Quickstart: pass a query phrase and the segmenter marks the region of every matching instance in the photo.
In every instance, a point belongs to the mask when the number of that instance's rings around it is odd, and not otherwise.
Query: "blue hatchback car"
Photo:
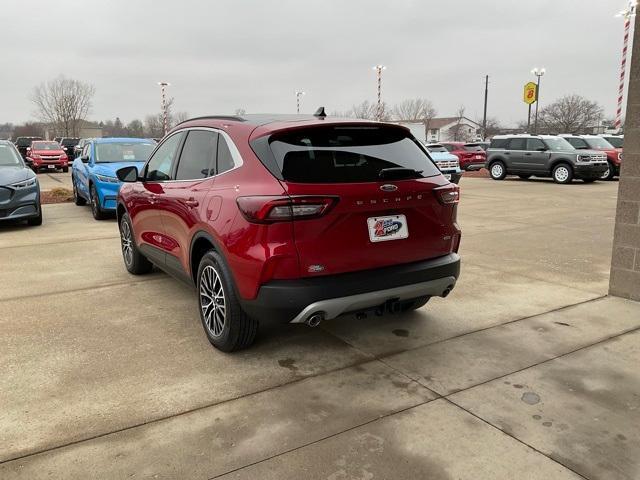
[[[135,166],[140,170],[156,146],[155,141],[149,139],[131,138],[104,138],[100,139],[94,139],[85,144],[82,151],[72,164],[72,180],[74,196],[76,205],[84,205],[89,202],[95,219],[100,220],[105,218],[108,212],[115,212],[117,195],[121,184],[116,175],[118,169],[129,166]]]

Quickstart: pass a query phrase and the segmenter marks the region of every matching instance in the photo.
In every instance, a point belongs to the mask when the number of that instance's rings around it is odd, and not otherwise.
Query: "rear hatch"
[[[296,201],[312,203],[325,202],[327,206],[321,214],[294,220],[294,234],[302,275],[321,275],[371,269],[439,257],[456,250],[459,239],[455,217],[458,189],[444,178],[419,143],[406,129],[390,125],[352,124],[330,124],[279,132],[269,136],[269,144],[278,169],[276,173],[288,195]]]
[[[486,159],[486,153],[484,149],[481,144],[477,143],[468,143],[463,146],[463,154],[464,158],[475,163],[483,163]]]

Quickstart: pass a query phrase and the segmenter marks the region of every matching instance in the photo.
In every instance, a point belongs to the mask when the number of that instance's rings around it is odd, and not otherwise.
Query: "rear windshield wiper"
[[[380,170],[378,174],[379,178],[385,179],[402,178],[421,178],[422,170],[417,170],[409,168],[401,167],[394,167],[390,168],[385,168]]]

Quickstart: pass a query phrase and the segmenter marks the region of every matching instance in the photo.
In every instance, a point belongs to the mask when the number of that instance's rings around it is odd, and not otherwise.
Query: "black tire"
[[[82,197],[80,195],[77,189],[75,178],[72,175],[72,186],[74,198],[74,204],[78,206],[82,206],[86,205],[86,200]]]
[[[518,175],[520,179],[524,180],[528,180],[531,176],[530,174],[525,174],[523,175]]]
[[[489,168],[489,172],[492,179],[497,180],[503,180],[507,174],[507,170],[505,164],[501,161],[495,161],[490,164]]]
[[[152,263],[139,251],[135,243],[135,238],[130,219],[127,213],[124,213],[121,218],[119,223],[119,227],[121,242],[121,248],[123,256],[123,261],[128,272],[135,275],[142,275],[150,272],[153,267]]]
[[[428,303],[431,297],[425,296],[426,297],[421,297],[408,301],[404,304],[403,304],[401,308],[401,312],[406,312],[413,311],[419,309]]]
[[[573,170],[571,166],[567,163],[560,163],[553,167],[552,176],[555,183],[562,184],[570,184],[573,179]]]
[[[95,185],[92,184],[90,187],[90,198],[91,208],[94,219],[98,220],[102,220],[106,218],[106,214],[101,208],[99,201],[99,197],[95,188]]]
[[[613,164],[612,166],[612,163],[608,161],[608,169],[600,178],[600,180],[606,181],[610,181],[614,179],[615,175],[615,168]]]
[[[198,270],[197,283],[198,302],[201,321],[207,337],[212,345],[221,351],[230,352],[246,348],[254,342],[258,328],[258,322],[246,314],[242,309],[232,282],[232,276],[222,257],[215,250],[210,250],[201,259]],[[218,297],[222,291],[222,302]]]
[[[27,222],[29,226],[38,226],[42,225],[43,218],[42,215],[42,210],[40,206],[39,208],[39,212],[37,216],[27,219]]]
[[[66,173],[68,172],[68,167],[63,167],[62,170],[65,174]]]

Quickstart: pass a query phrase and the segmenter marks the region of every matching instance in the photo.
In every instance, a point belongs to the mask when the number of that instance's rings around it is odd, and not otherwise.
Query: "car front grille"
[[[44,155],[40,158],[44,161],[57,161],[61,158],[60,157],[59,155],[51,156],[53,155],[45,156]]]
[[[450,160],[452,161],[436,161],[436,165],[441,169],[454,169],[459,168],[459,162],[454,160]]]

